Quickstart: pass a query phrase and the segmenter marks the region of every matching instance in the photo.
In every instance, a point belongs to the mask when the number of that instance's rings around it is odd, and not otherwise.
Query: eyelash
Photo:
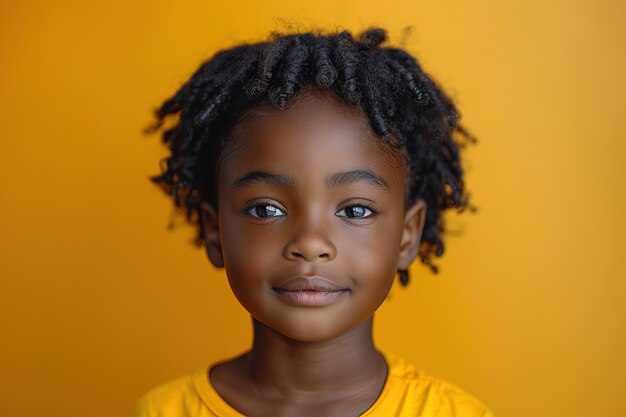
[[[243,211],[243,214],[250,217],[262,219],[268,219],[282,217],[286,215],[286,210],[285,210],[273,201],[269,200],[264,200],[260,201],[256,201],[247,206]],[[357,201],[340,209],[336,214],[339,217],[357,221],[362,220],[367,220],[376,217],[379,213],[375,208],[365,202]],[[251,211],[260,207],[271,207],[284,214],[273,216],[265,216],[255,215],[251,213]],[[337,213],[343,212],[348,209],[357,207],[360,207],[371,213],[362,217],[351,217],[347,215],[338,215]]]
[[[271,200],[259,200],[261,201],[256,201],[250,204],[243,210],[243,214],[250,217],[261,219],[268,219],[280,217],[286,215],[286,211],[281,207]],[[275,216],[262,216],[254,215],[250,212],[255,209],[260,207],[272,207],[283,213],[283,215]]]
[[[342,217],[347,219],[359,221],[372,219],[378,215],[379,213],[374,207],[367,203],[360,201],[356,201],[344,207],[337,212],[339,213],[351,208],[358,207],[364,208],[370,212],[370,214],[362,217],[339,216],[337,217]]]

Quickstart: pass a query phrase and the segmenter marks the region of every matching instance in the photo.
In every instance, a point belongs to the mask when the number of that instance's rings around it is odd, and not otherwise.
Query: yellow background
[[[355,1],[193,2],[116,0],[104,2],[3,1],[0,7],[0,416],[125,416],[139,396],[152,387],[205,362],[240,352],[250,344],[249,319],[228,290],[224,275],[210,267],[204,253],[188,244],[194,230],[183,226],[167,231],[172,204],[146,177],[158,171],[158,159],[166,153],[156,137],[143,137],[139,131],[152,120],[150,111],[177,88],[195,68],[218,48],[264,37],[269,30],[285,27],[279,18],[325,28],[340,26],[357,31],[375,23],[389,28],[392,41],[399,42],[403,26],[415,26],[407,46],[458,101],[466,123],[481,141],[466,152],[467,182],[480,212],[449,217],[452,230],[438,277],[416,264],[410,289],[395,288],[376,319],[377,342],[427,370],[460,385],[492,407],[499,417],[546,416],[626,416],[623,379],[626,374],[625,230],[626,118],[623,113],[626,90],[624,2],[616,1]]]

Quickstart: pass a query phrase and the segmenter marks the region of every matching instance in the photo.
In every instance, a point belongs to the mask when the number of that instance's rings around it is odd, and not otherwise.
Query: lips
[[[318,307],[325,306],[333,303],[350,292],[348,288],[341,287],[329,280],[324,278],[318,277],[304,278],[306,277],[297,277],[288,280],[281,283],[273,289],[280,299],[288,304],[297,306]]]
[[[346,290],[348,288],[343,288],[329,280],[324,278],[318,277],[304,278],[306,277],[296,277],[283,282],[274,288],[287,291],[311,291],[328,292]]]

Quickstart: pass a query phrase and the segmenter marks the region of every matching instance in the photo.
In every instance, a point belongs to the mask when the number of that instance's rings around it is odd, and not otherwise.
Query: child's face
[[[215,265],[224,266],[234,294],[253,317],[289,338],[304,341],[326,340],[343,332],[371,317],[387,295],[398,269],[406,269],[416,256],[424,220],[425,206],[421,200],[404,212],[405,170],[402,158],[388,150],[388,145],[371,133],[365,114],[318,93],[302,94],[297,102],[283,112],[264,106],[262,117],[246,120],[223,157],[218,176],[218,214],[209,206],[202,204],[208,254]],[[309,281],[315,277],[322,281]]]

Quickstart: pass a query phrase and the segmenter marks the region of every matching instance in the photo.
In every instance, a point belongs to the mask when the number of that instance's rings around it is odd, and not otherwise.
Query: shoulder
[[[402,393],[400,397],[404,403],[403,407],[417,411],[405,414],[407,415],[449,417],[493,417],[492,411],[479,400],[458,386],[443,379],[434,376],[422,370],[416,368],[408,362],[396,356],[392,353],[384,353],[389,365],[389,387]]]
[[[181,410],[199,400],[192,384],[192,377],[193,373],[189,372],[157,387],[152,389],[143,395],[136,403],[129,417],[163,417],[175,415],[181,416]]]
[[[421,379],[433,396],[435,400],[438,412],[437,415],[445,416],[464,417],[493,417],[493,413],[488,407],[475,397],[463,389],[456,385],[444,380],[430,376],[424,376]]]

